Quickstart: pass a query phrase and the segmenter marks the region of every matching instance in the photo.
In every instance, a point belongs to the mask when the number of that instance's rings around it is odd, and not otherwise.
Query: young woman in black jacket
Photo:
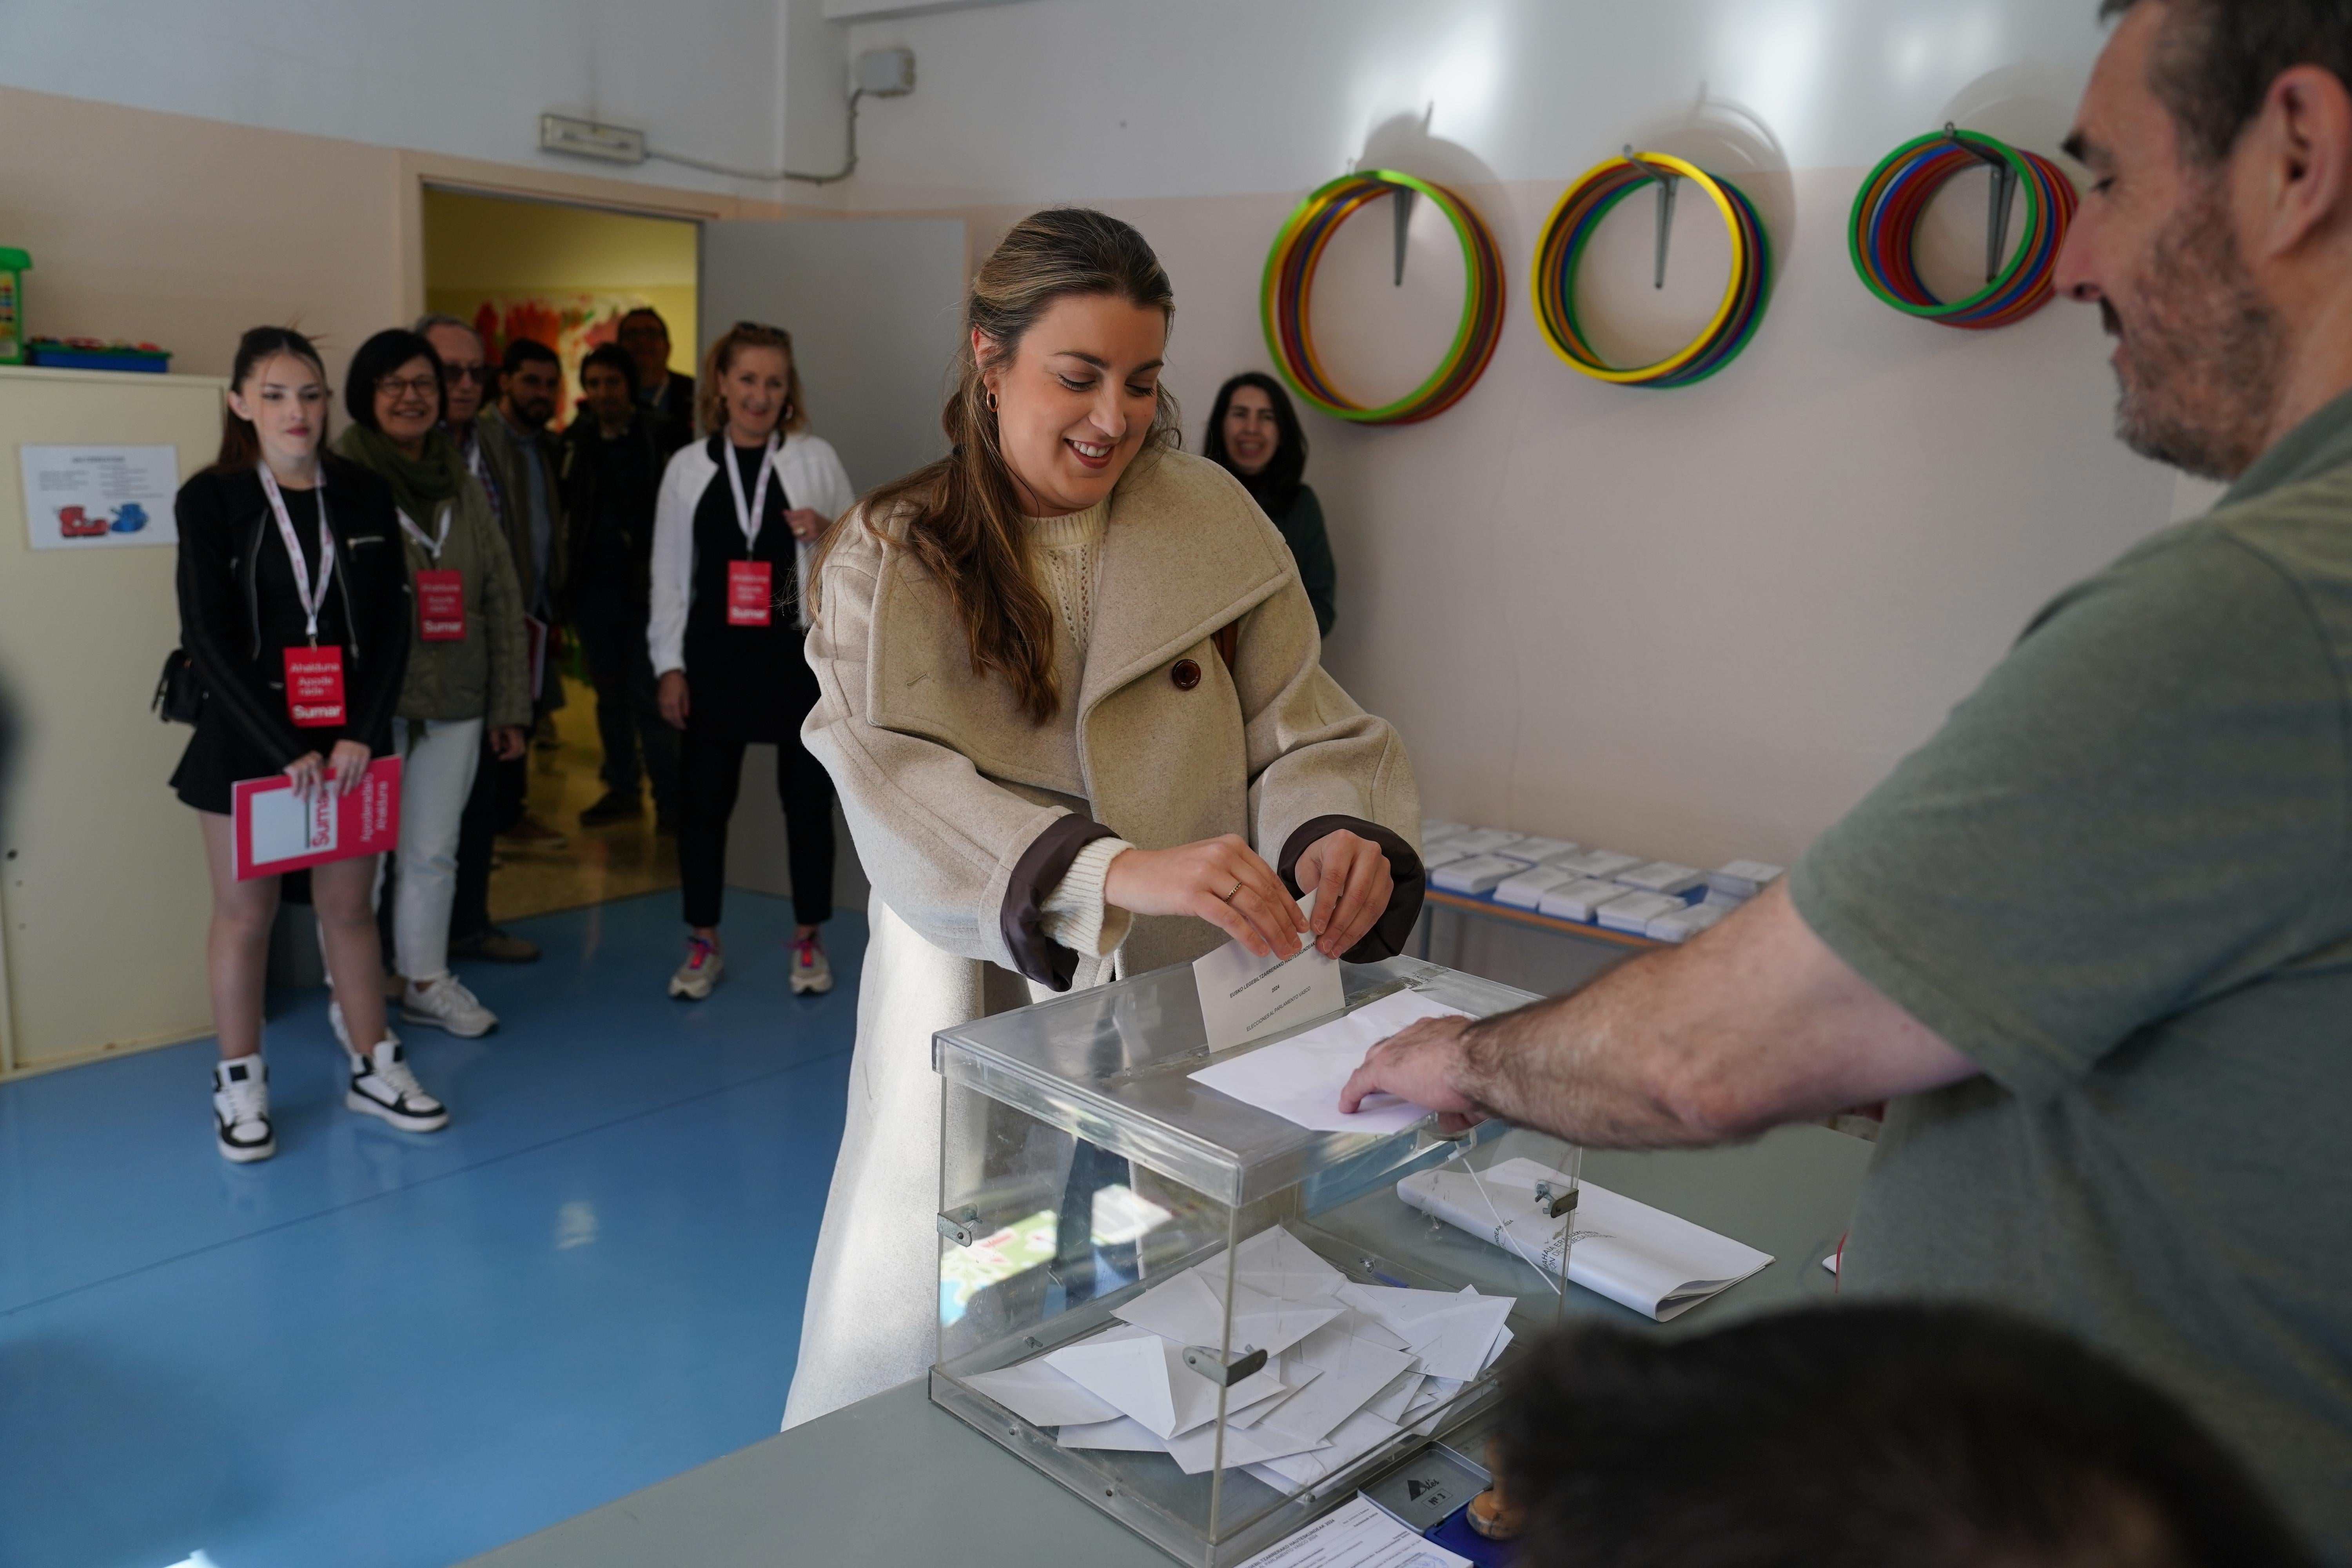
[[[234,784],[283,773],[302,791],[354,789],[373,757],[386,752],[409,647],[409,588],[389,489],[369,472],[322,451],[330,394],[317,352],[299,332],[264,327],[244,334],[234,363],[219,460],[183,486],[176,500],[181,637],[206,694],[195,732],[172,781],[180,799],[198,812],[214,886],[207,965],[220,1051],[214,1092],[217,1142],[224,1158],[246,1163],[275,1153],[260,1038],[268,938],[278,903],[279,878],[236,879],[231,818]],[[374,857],[331,860],[311,870],[311,887],[334,993],[352,1041],[347,1105],[413,1131],[446,1126],[447,1111],[418,1086],[385,1022],[381,953],[372,907]],[[289,664],[341,670],[299,701],[289,690]]]

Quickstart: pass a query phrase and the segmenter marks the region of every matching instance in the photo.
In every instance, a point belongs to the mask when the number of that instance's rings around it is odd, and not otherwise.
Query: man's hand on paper
[[[1342,1088],[1339,1107],[1343,1113],[1356,1113],[1367,1097],[1385,1092],[1436,1112],[1441,1131],[1459,1132],[1487,1119],[1491,1112],[1456,1088],[1467,1077],[1466,1030],[1474,1021],[1460,1016],[1421,1019],[1375,1046]]]
[[[1319,951],[1336,959],[1357,945],[1388,907],[1394,886],[1385,853],[1377,845],[1353,832],[1340,828],[1316,841],[1302,853],[1293,869],[1301,891],[1318,890],[1312,926]]]
[[[1164,850],[1125,849],[1111,859],[1104,879],[1105,903],[1140,915],[1190,915],[1210,922],[1241,943],[1255,956],[1293,957],[1302,950],[1298,935],[1310,928],[1274,870],[1238,836],[1227,835]]]

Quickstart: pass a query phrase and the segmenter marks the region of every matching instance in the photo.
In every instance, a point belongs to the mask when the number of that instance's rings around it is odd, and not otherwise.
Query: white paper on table
[[[1568,1279],[1658,1321],[1666,1321],[1772,1263],[1772,1256],[1675,1215],[1587,1182],[1580,1184]],[[1400,1181],[1398,1192],[1402,1202],[1514,1253],[1548,1274],[1555,1274],[1570,1221],[1547,1217],[1536,1208],[1534,1188],[1538,1180],[1566,1192],[1567,1176],[1521,1157],[1500,1163],[1483,1173],[1428,1171]]]
[[[1359,1497],[1252,1558],[1240,1568],[1471,1568],[1470,1561],[1429,1542],[1369,1500]]]
[[[1215,1063],[1189,1075],[1193,1081],[1316,1131],[1390,1134],[1412,1126],[1431,1113],[1425,1109],[1389,1095],[1375,1096],[1352,1116],[1338,1110],[1340,1089],[1373,1046],[1421,1018],[1468,1016],[1412,989],[1392,994],[1289,1038]]]
[[[1307,1302],[1285,1300],[1239,1282],[1235,1283],[1229,1340],[1226,1329],[1226,1307],[1200,1268],[1190,1269],[1115,1310],[1114,1317],[1180,1344],[1213,1347],[1229,1343],[1235,1355],[1262,1348],[1271,1355],[1286,1350],[1340,1314],[1341,1303],[1328,1299]]]
[[[1254,955],[1238,941],[1232,941],[1194,962],[1195,981],[1210,1051],[1227,1049],[1340,1010],[1345,1003],[1338,960],[1324,956],[1309,940],[1288,960]],[[1315,891],[1297,900],[1302,913],[1312,919]]]
[[[1034,1426],[1046,1426],[1108,1422],[1119,1416],[1118,1410],[1041,1359],[997,1370],[966,1375],[961,1381]]]
[[[1474,1378],[1486,1369],[1496,1352],[1496,1342],[1516,1299],[1352,1285],[1343,1288],[1340,1299],[1371,1315],[1406,1342],[1427,1374],[1456,1380]]]

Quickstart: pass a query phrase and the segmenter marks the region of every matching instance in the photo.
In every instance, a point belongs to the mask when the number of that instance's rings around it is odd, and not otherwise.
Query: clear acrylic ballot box
[[[933,1065],[944,1076],[939,1336],[931,1398],[1178,1559],[1210,1568],[1237,1563],[1486,1414],[1501,1374],[1564,1312],[1568,1217],[1549,1247],[1503,1216],[1572,1212],[1577,1150],[1555,1139],[1492,1123],[1448,1139],[1428,1116],[1391,1132],[1318,1131],[1193,1081],[1192,1072],[1289,1038],[1282,1034],[1210,1056],[1192,968],[1181,964],[940,1033]],[[1433,1002],[1478,1017],[1525,1004],[1528,994],[1421,961],[1342,966],[1348,1010]],[[1406,1199],[1439,1188],[1453,1195],[1450,1225]],[[1292,1031],[1301,1048],[1328,1035],[1329,1016]],[[1482,1237],[1462,1215],[1492,1205],[1496,1223]]]

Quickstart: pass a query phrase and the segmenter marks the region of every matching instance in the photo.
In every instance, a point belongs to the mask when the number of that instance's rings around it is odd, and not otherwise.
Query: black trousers
[[[678,732],[660,718],[656,686],[647,645],[648,610],[614,594],[587,593],[573,619],[596,698],[596,720],[604,758],[602,777],[608,789],[632,798],[638,796],[641,776],[649,778],[657,812],[666,815],[674,810],[679,790]]]
[[[678,856],[685,918],[690,928],[716,927],[720,921],[728,827],[738,796],[748,740],[739,731],[713,724],[698,724],[690,720],[681,738]],[[830,919],[835,849],[833,818],[834,789],[828,773],[800,742],[796,731],[786,731],[777,747],[777,786],[786,822],[789,865],[796,921],[809,927]]]
[[[512,823],[500,820],[500,771],[504,767],[492,750],[486,729],[482,754],[460,820],[449,937],[452,942],[481,935],[491,927],[488,903],[496,835]],[[389,884],[383,904],[390,908]]]

